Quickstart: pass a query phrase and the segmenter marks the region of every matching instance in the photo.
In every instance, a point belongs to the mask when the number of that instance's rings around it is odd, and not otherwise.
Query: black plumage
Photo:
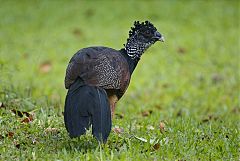
[[[130,75],[128,65],[123,55],[119,53],[119,51],[110,48],[104,47],[88,47],[90,48],[85,48],[78,51],[72,58],[69,63],[68,67],[66,71],[65,83],[65,87],[68,89],[71,85],[77,78],[81,78],[83,84],[87,84],[88,85],[101,87],[105,89],[114,89],[118,91],[118,97],[120,98],[124,93],[129,83],[130,79]]]
[[[93,135],[100,141],[105,142],[111,130],[111,121],[117,101],[123,96],[130,82],[131,76],[140,58],[144,51],[157,41],[164,41],[163,37],[152,24],[148,20],[140,24],[137,20],[129,33],[129,37],[125,46],[125,48],[118,50],[101,46],[84,48],[80,50],[71,58],[66,71],[65,82],[65,86],[68,90],[65,103],[64,119],[67,130],[69,133],[70,137],[76,137],[84,134],[91,124],[93,128]]]
[[[93,134],[97,139],[101,141],[106,142],[108,136],[111,130],[111,117],[110,106],[108,102],[107,92],[102,88],[86,85],[81,85],[78,79],[70,88],[67,95],[65,105],[65,109],[64,114],[65,124],[66,128],[70,135],[70,137],[76,137],[84,134],[91,124],[93,128],[92,130]]]

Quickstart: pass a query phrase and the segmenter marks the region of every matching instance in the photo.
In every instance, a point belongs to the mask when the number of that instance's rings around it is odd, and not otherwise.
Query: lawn
[[[239,117],[240,113],[240,87],[239,74],[240,32],[239,28],[240,12],[239,1],[199,1],[171,1],[81,1],[45,0],[28,1],[0,0],[0,135],[0,160],[147,160],[240,160],[240,137],[239,133],[240,125]],[[82,47],[100,45],[120,49],[126,41],[130,28],[135,20],[145,21],[150,20],[164,36],[166,40],[164,43],[156,43],[142,57],[133,75],[129,88],[118,104],[113,125],[119,131],[111,132],[108,142],[104,145],[100,145],[90,134],[74,139],[70,139],[65,129],[62,115],[66,91],[63,84],[66,67],[71,56]]]

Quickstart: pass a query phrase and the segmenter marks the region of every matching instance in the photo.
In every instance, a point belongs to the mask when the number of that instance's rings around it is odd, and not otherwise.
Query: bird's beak
[[[159,37],[159,41],[164,42],[165,40],[163,36],[162,35],[160,39]]]
[[[163,36],[157,31],[154,33],[154,39],[156,39],[158,41],[164,42],[165,40]]]

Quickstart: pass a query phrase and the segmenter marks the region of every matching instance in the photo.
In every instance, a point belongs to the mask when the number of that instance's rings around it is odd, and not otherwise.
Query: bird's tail
[[[102,88],[84,85],[83,85],[77,81],[70,87],[68,91],[65,102],[64,117],[65,125],[68,132],[71,138],[81,136],[79,135],[85,134],[86,131],[92,123],[92,133],[98,140],[102,142],[106,142],[110,132],[112,124],[111,119],[111,114],[110,107],[106,91]]]

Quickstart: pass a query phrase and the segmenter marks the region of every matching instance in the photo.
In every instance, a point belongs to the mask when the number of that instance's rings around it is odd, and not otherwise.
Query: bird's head
[[[160,41],[164,42],[164,38],[157,30],[151,22],[147,21],[140,23],[138,22],[140,21],[135,21],[134,24],[134,28],[133,26],[129,32],[129,38],[135,37],[139,42],[146,43],[150,43],[152,44],[156,42],[156,41]]]
[[[153,44],[158,41],[164,42],[164,38],[157,30],[151,22],[147,21],[140,23],[138,22],[140,21],[136,21],[135,20],[134,25],[129,32],[129,37],[125,46],[125,50],[127,51],[128,55],[134,59],[136,58],[140,58],[144,51],[148,48]]]

